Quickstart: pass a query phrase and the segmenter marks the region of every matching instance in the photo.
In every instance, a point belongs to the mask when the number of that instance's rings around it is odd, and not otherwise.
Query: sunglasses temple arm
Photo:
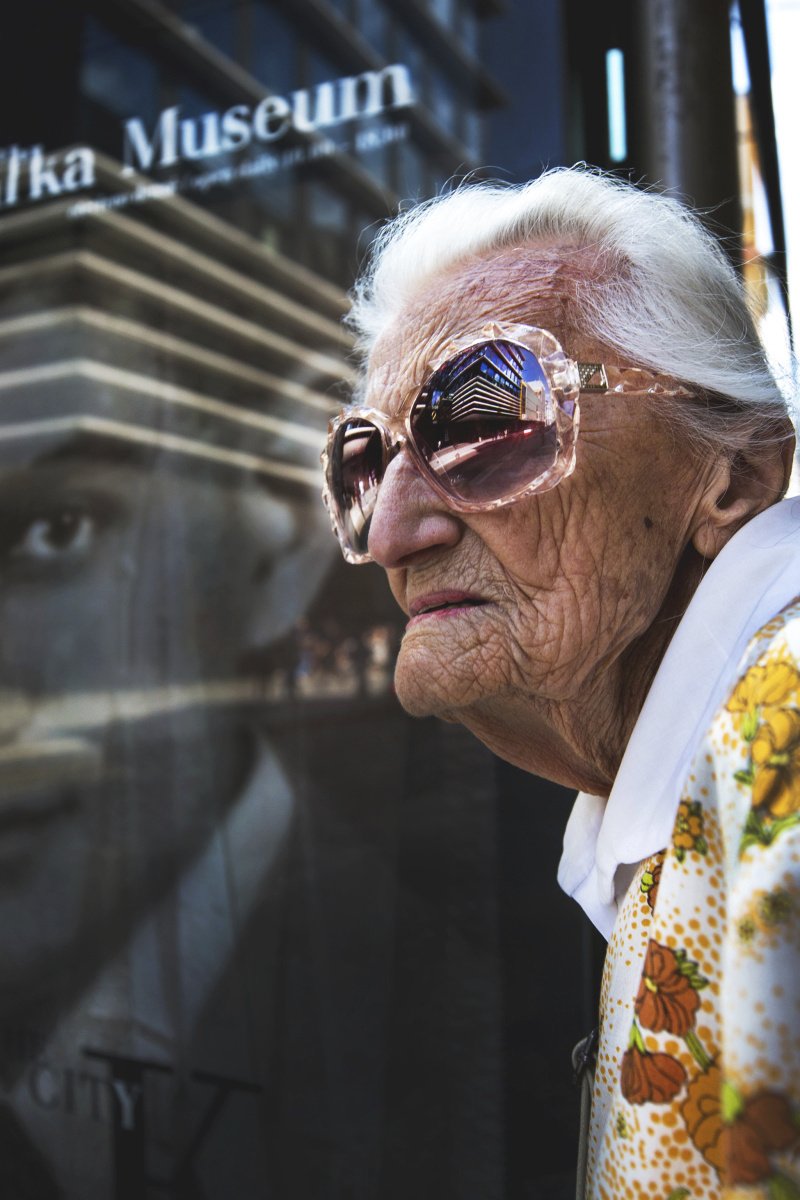
[[[593,362],[578,362],[576,364],[579,374],[581,392],[603,392],[608,391],[609,387],[608,373],[604,364]]]

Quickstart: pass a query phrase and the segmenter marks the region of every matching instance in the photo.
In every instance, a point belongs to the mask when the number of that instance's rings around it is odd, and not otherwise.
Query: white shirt
[[[567,824],[558,876],[559,885],[577,901],[607,940],[617,917],[618,905],[638,864],[668,844],[685,780],[697,747],[714,714],[735,682],[738,665],[752,635],[800,593],[800,499],[792,498],[771,507],[740,529],[709,567],[671,640],[635,725],[608,800],[580,792]]]

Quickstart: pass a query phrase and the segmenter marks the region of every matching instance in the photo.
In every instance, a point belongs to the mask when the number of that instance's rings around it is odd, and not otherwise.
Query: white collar
[[[631,872],[625,870],[667,846],[688,768],[711,720],[736,678],[738,664],[752,635],[800,593],[800,501],[796,497],[773,506],[745,525],[719,554],[703,578],[666,651],[631,736],[608,800],[580,793],[569,818],[558,875],[559,885],[578,902],[605,938],[609,938],[617,913],[618,883]]]

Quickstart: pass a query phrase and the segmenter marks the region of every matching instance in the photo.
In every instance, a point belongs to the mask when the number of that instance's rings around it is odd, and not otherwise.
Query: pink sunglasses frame
[[[583,393],[689,397],[693,394],[685,387],[671,381],[667,387],[658,373],[639,367],[618,367],[595,362],[578,362],[568,357],[553,334],[539,327],[491,322],[477,333],[448,343],[431,369],[427,379],[398,414],[391,417],[375,407],[353,406],[342,410],[329,424],[327,441],[321,457],[324,476],[323,499],[345,560],[356,566],[373,560],[369,554],[357,551],[350,543],[339,503],[334,495],[333,475],[334,451],[338,430],[346,421],[361,420],[372,425],[380,435],[384,454],[384,472],[393,458],[407,448],[417,468],[448,507],[457,512],[486,512],[509,505],[529,496],[551,490],[572,473],[575,466],[580,417],[579,397]],[[541,365],[552,400],[557,437],[556,457],[551,467],[511,494],[487,501],[467,501],[450,490],[434,472],[415,442],[410,422],[414,408],[433,376],[453,358],[475,346],[492,341],[510,342],[532,353]]]

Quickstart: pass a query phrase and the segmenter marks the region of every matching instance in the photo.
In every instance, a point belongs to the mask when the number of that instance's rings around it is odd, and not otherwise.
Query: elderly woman
[[[523,188],[468,187],[409,212],[388,227],[356,292],[353,319],[366,354],[364,395],[332,424],[326,455],[326,499],[347,560],[379,562],[408,621],[396,668],[396,692],[408,712],[461,722],[501,757],[535,774],[581,790],[568,825],[559,879],[610,941],[601,998],[601,1032],[589,1138],[588,1193],[593,1197],[800,1196],[800,663],[800,502],[784,501],[794,443],[784,401],[766,363],[733,270],[699,222],[676,202],[582,170],[550,172]]]

